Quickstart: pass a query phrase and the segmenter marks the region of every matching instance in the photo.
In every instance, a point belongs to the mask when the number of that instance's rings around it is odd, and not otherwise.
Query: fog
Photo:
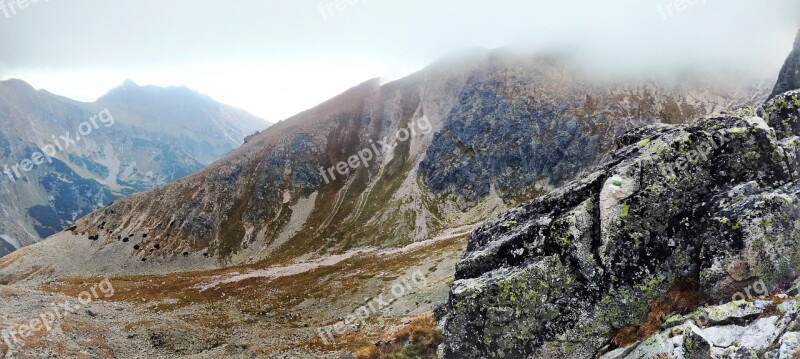
[[[36,87],[81,100],[92,100],[129,78],[140,84],[185,85],[272,121],[284,119],[371,77],[398,78],[421,68],[443,55],[466,47],[494,48],[510,45],[536,50],[568,52],[602,71],[639,74],[668,69],[722,69],[746,72],[752,76],[775,77],[790,48],[800,23],[800,2],[793,0],[658,0],[546,0],[261,0],[166,0],[67,0],[0,0],[0,77],[25,79]]]

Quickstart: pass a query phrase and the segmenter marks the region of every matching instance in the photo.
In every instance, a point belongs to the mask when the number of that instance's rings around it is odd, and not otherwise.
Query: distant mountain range
[[[0,181],[0,256],[20,246],[31,244],[64,229],[84,215],[121,197],[158,187],[184,177],[203,168],[242,144],[246,136],[269,127],[268,123],[244,111],[221,104],[208,97],[186,88],[141,87],[129,81],[92,103],[83,103],[36,89],[21,80],[0,81],[0,167],[6,166],[11,176],[4,173]],[[50,144],[48,151],[57,155],[44,159],[38,156]],[[94,116],[93,128],[81,127],[81,123],[91,124]],[[35,160],[41,163],[30,168]]]

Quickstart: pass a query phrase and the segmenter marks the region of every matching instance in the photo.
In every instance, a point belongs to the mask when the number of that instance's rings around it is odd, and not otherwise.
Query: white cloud
[[[109,90],[122,84],[127,78],[141,85],[172,86],[185,86],[212,97],[217,101],[244,109],[266,120],[277,122],[318,104],[356,85],[361,81],[382,76],[380,64],[371,61],[355,60],[320,63],[281,63],[223,62],[178,66],[166,66],[126,67],[106,69],[82,69],[73,71],[24,69],[14,71],[15,76],[27,81],[37,88],[44,88],[53,93],[64,95],[80,101],[90,102],[105,94]]]
[[[8,19],[0,17],[0,78],[20,78],[51,92],[90,101],[129,78],[143,85],[184,85],[274,122],[306,109],[368,79],[388,74],[392,79],[419,69],[447,52],[470,46],[495,47],[521,43],[536,49],[567,49],[604,70],[647,71],[672,67],[701,66],[707,68],[749,69],[762,75],[776,74],[792,43],[795,30],[799,26],[800,0],[703,0],[664,19],[663,4],[676,4],[678,0],[439,0],[413,1],[373,0],[356,2],[340,11],[320,13],[319,4],[326,6],[334,0],[229,0],[122,0],[116,1],[74,0],[39,3]]]

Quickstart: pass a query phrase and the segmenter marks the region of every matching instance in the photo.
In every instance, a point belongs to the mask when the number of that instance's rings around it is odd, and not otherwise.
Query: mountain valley
[[[85,216],[64,231],[0,259],[4,320],[10,323],[25,321],[28,314],[42,312],[50,303],[73,300],[108,277],[115,294],[79,307],[75,314],[21,344],[30,357],[52,354],[63,357],[198,357],[340,358],[349,355],[365,358],[416,337],[424,339],[413,349],[430,356],[443,340],[432,320],[448,314],[444,333],[453,346],[461,340],[458,315],[456,294],[448,294],[455,279],[464,280],[470,268],[464,250],[475,251],[488,228],[515,228],[526,221],[503,212],[531,201],[546,201],[586,181],[600,181],[597,168],[607,168],[649,133],[701,122],[710,114],[763,104],[771,89],[761,82],[730,74],[727,81],[705,81],[697,77],[638,80],[598,78],[564,57],[523,54],[500,48],[451,55],[404,79],[381,85],[378,80],[370,80],[316,107],[270,127],[203,170],[156,189],[122,198]],[[391,151],[376,151],[371,165],[339,171],[337,165],[383,141]],[[319,171],[337,167],[337,178],[326,183]],[[469,354],[449,345],[453,358]],[[113,113],[134,112],[135,108],[108,108]],[[404,330],[426,333],[400,339]],[[19,349],[12,340],[5,349]],[[397,135],[408,128],[409,136]]]

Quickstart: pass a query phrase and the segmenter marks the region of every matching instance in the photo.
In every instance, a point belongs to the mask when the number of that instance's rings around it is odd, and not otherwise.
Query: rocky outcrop
[[[771,98],[788,91],[800,88],[800,31],[798,31],[793,50],[786,61],[780,73],[778,82],[775,87],[770,97]]]
[[[700,119],[696,124],[676,126],[662,125],[641,128],[623,136],[610,160],[580,179],[478,229],[471,237],[468,252],[458,266],[445,325],[446,358],[592,358],[651,335],[670,311],[689,312],[704,303],[725,303],[742,293],[750,293],[756,284],[768,291],[789,287],[800,271],[800,176],[798,158],[800,147],[800,91],[777,96],[758,111],[749,108]],[[686,338],[701,359],[712,349],[701,340],[707,334],[701,329],[694,329]],[[759,326],[776,325],[773,321],[753,324]]]

